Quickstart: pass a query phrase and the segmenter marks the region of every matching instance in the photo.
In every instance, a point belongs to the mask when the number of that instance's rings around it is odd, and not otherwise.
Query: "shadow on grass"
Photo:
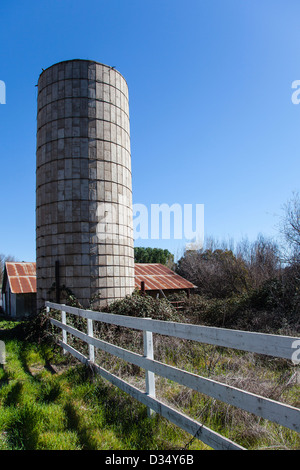
[[[89,368],[79,365],[67,373],[69,383],[73,383],[77,386],[89,383],[90,387],[87,387],[84,399],[85,403],[90,407],[94,407],[96,412],[101,413],[101,423],[99,423],[99,428],[106,429],[110,429],[116,437],[122,444],[124,449],[135,450],[142,450],[146,449],[157,448],[157,416],[150,419],[147,415],[147,407],[135,400],[97,375],[95,376]]]
[[[112,427],[118,438],[124,442],[125,448],[135,450],[141,450],[154,448],[157,443],[157,437],[155,432],[157,420],[156,417],[148,418],[147,409],[144,405],[135,400],[124,392],[107,384],[101,378],[95,387],[95,398],[97,401],[97,405],[101,407],[103,411],[103,423],[107,426]]]
[[[23,384],[20,382],[16,382],[11,388],[6,397],[4,401],[4,405],[6,406],[17,405],[20,401],[22,394],[23,388]]]
[[[84,424],[82,417],[73,403],[69,401],[64,406],[64,411],[66,418],[67,423],[65,428],[69,431],[74,431],[78,437],[80,445],[83,450],[96,450],[95,444],[91,435],[90,430],[88,426]]]
[[[14,409],[10,416],[9,421],[6,426],[7,440],[12,449],[17,450],[32,450],[36,449],[39,433],[39,418],[37,410],[34,404],[27,403],[21,407],[14,407]]]

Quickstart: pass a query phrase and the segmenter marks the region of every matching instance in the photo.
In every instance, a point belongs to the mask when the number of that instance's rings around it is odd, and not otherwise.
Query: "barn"
[[[36,263],[32,262],[6,262],[4,271],[2,289],[2,307],[6,315],[19,318],[30,315],[36,311]],[[165,297],[172,293],[184,291],[189,295],[196,287],[195,285],[183,278],[167,267],[158,263],[135,263],[135,288],[143,293],[157,297]]]
[[[196,286],[179,275],[166,266],[158,263],[135,263],[135,288],[150,295],[158,297],[164,297],[177,292],[185,291],[188,295],[193,292]]]
[[[31,262],[6,262],[4,270],[2,288],[2,309],[6,315],[16,318],[21,318],[35,313],[36,309],[36,264]]]

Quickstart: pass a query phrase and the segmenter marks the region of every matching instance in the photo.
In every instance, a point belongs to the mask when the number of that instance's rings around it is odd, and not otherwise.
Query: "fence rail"
[[[47,310],[53,309],[62,312],[62,322],[51,317],[51,323],[62,330],[63,336],[59,343],[63,348],[84,363],[92,365],[99,374],[124,391],[146,405],[148,409],[157,412],[214,449],[233,449],[244,450],[244,448],[206,427],[200,423],[164,404],[155,397],[155,386],[154,373],[216,399],[296,431],[300,433],[300,410],[292,406],[245,391],[177,368],[154,360],[153,355],[152,333],[156,333],[190,340],[283,358],[291,359],[295,342],[299,342],[299,338],[294,337],[265,334],[171,322],[104,313],[81,309],[56,303],[46,302]],[[145,369],[146,373],[146,394],[102,368],[95,363],[94,347],[100,349]],[[93,337],[93,321],[97,321],[144,331],[144,355],[135,353],[97,338]],[[71,326],[66,324],[66,312],[87,319],[88,325],[87,334]],[[80,339],[89,345],[89,358],[67,344],[67,333]]]

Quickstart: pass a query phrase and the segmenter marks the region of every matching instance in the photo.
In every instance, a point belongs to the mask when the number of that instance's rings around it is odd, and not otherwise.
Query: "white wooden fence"
[[[164,377],[218,400],[237,407],[300,433],[300,409],[200,376],[154,360],[152,334],[155,333],[220,346],[287,359],[291,359],[294,352],[295,344],[299,344],[299,338],[203,326],[118,315],[80,309],[66,305],[46,302],[46,306],[48,313],[52,309],[61,311],[61,322],[51,317],[50,322],[57,327],[61,328],[63,336],[59,343],[65,351],[70,353],[82,362],[93,366],[94,370],[104,378],[147,406],[149,411],[158,413],[214,449],[227,450],[245,450],[244,448],[198,422],[159,401],[155,396],[155,379],[154,374]],[[135,353],[93,337],[93,325],[94,321],[142,330],[144,335],[144,356]],[[98,348],[138,366],[146,370],[146,393],[114,375],[95,363],[95,357],[94,348]],[[87,334],[76,329],[66,323],[66,313],[75,315],[87,319],[88,330]],[[85,356],[67,343],[67,333],[79,338],[89,345],[89,357]]]

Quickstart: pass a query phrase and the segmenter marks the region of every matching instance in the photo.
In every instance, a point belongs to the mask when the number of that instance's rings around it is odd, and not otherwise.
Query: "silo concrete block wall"
[[[45,70],[40,76],[38,84],[36,199],[37,293],[37,305],[40,309],[46,300],[55,300],[55,263],[59,261],[59,285],[70,290],[85,308],[93,298],[96,305],[103,307],[112,301],[124,297],[134,290],[134,266],[131,170],[128,88],[125,80],[120,73],[113,68],[93,61],[74,60],[58,63]]]

